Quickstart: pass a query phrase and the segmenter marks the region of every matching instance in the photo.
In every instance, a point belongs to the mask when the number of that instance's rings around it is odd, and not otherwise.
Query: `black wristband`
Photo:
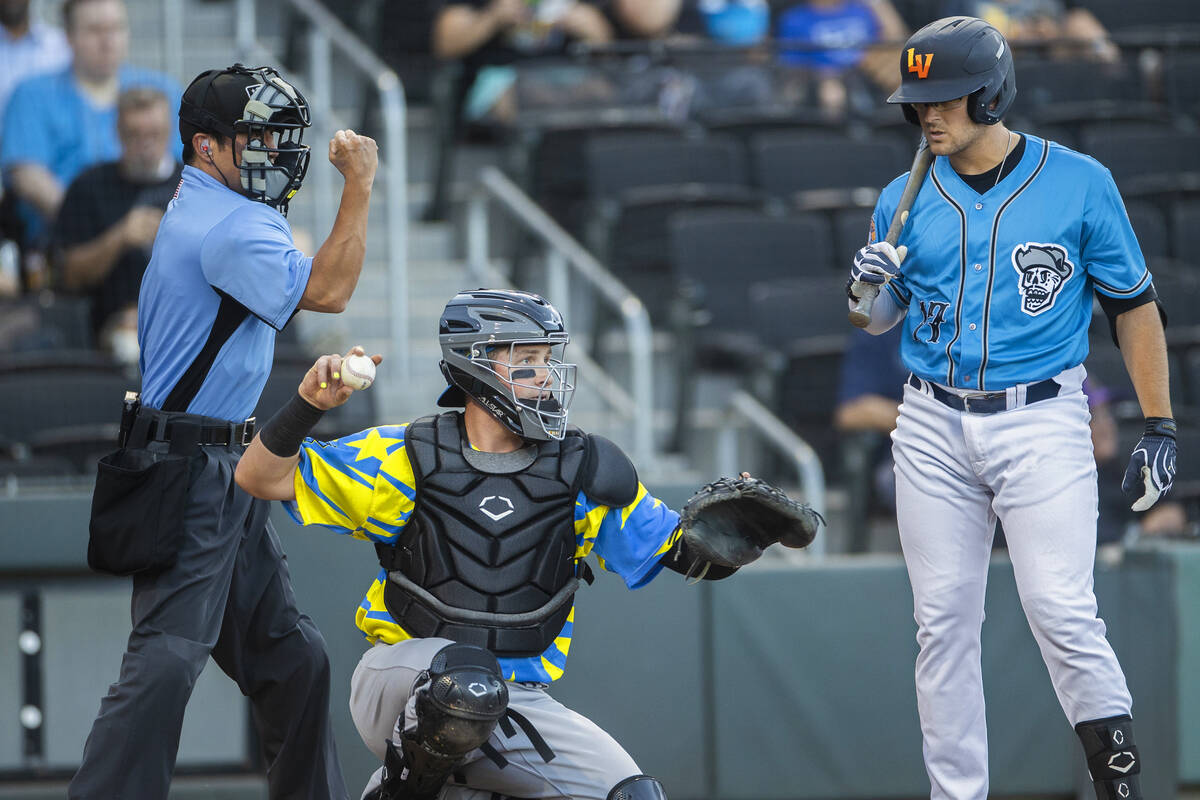
[[[320,420],[325,412],[309,403],[298,393],[293,395],[290,401],[272,416],[259,432],[259,437],[262,443],[269,451],[277,456],[285,458],[296,455],[299,451],[301,444],[311,430]]]
[[[1175,419],[1167,417],[1147,417],[1144,435],[1150,435],[1167,437],[1175,440],[1177,428]]]

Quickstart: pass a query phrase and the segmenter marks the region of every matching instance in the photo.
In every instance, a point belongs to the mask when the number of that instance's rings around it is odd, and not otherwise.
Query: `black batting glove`
[[[1173,419],[1162,417],[1148,417],[1143,435],[1134,449],[1121,487],[1132,503],[1131,508],[1135,511],[1145,511],[1170,490],[1176,471],[1176,424]]]

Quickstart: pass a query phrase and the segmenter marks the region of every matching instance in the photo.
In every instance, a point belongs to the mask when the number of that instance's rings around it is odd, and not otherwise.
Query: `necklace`
[[[1004,168],[1009,150],[1010,152],[1013,133],[1010,130],[1006,139],[1006,151],[1002,160],[994,183],[993,188],[998,185],[999,180],[1004,176]]]

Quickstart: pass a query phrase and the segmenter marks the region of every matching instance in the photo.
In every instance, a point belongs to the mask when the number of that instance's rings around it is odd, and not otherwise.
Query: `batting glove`
[[[900,265],[905,257],[907,250],[905,246],[894,248],[889,242],[881,241],[862,248],[855,255],[850,277],[853,283],[872,284],[882,288],[899,274]]]
[[[1176,472],[1176,423],[1172,418],[1152,417],[1146,419],[1146,430],[1133,451],[1121,488],[1133,502],[1131,508],[1135,511],[1145,511],[1170,490]]]

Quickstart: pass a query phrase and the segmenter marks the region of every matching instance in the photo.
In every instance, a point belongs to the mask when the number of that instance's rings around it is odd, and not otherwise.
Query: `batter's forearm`
[[[349,302],[361,273],[365,252],[371,186],[369,182],[346,182],[332,230],[314,258],[312,271],[299,308],[339,314]]]
[[[886,289],[881,289],[871,311],[871,322],[864,330],[872,335],[880,335],[888,331],[904,318],[907,308],[897,304],[890,292]],[[848,306],[850,310],[854,309],[856,301],[850,300]]]
[[[1161,319],[1156,303],[1147,303],[1120,314],[1116,319],[1115,326],[1125,365],[1134,386],[1144,417],[1173,417],[1170,401],[1169,386],[1169,376],[1165,338]]]

